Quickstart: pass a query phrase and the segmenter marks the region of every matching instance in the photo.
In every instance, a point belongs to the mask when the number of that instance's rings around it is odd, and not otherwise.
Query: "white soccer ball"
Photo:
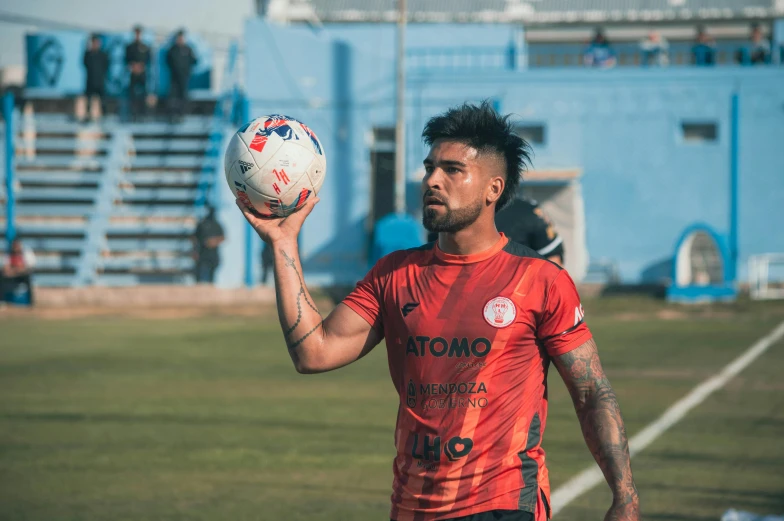
[[[317,195],[323,184],[326,172],[326,157],[322,146],[315,133],[303,123],[291,117],[275,114],[257,118],[240,128],[232,138],[227,148],[224,161],[225,176],[231,190],[244,204],[263,217],[284,217],[300,209],[310,197]]]

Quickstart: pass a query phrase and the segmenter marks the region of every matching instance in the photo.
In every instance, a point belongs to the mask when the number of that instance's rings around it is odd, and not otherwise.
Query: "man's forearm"
[[[561,356],[558,362],[561,373],[567,371],[569,375],[563,375],[572,398],[586,443],[603,473],[612,490],[615,503],[636,505],[638,498],[631,470],[627,435],[616,396],[602,368],[595,345],[591,339],[588,349],[580,348]]]
[[[274,270],[277,308],[286,343],[291,357],[295,365],[300,370],[303,362],[309,351],[317,350],[323,340],[322,318],[305,285],[296,241],[273,244]]]
[[[623,503],[629,503],[637,500],[637,491],[632,478],[628,441],[616,396],[608,380],[604,379],[596,381],[596,389],[586,395],[583,400],[575,402],[578,417],[586,443],[603,473],[613,493],[614,500]]]

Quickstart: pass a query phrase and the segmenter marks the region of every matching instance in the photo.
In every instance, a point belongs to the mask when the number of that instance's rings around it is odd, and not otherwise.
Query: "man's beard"
[[[483,204],[481,200],[477,200],[475,205],[455,210],[451,210],[445,205],[446,213],[440,216],[434,208],[425,208],[423,212],[423,217],[422,221],[425,228],[430,232],[438,232],[455,233],[467,227],[475,222],[481,214]]]

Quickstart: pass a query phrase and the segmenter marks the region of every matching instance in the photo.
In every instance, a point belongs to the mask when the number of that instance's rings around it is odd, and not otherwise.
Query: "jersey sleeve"
[[[544,310],[537,325],[537,337],[544,346],[550,356],[559,356],[578,347],[593,337],[584,320],[584,313],[576,287],[566,271],[562,269],[553,281],[547,291]]]
[[[382,274],[381,264],[386,260],[386,257],[379,260],[376,264],[356,286],[352,292],[342,302],[353,310],[369,323],[376,330],[383,335],[383,329],[382,309],[383,297],[384,277]]]

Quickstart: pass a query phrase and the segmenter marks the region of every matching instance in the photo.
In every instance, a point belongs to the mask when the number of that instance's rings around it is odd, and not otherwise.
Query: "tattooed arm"
[[[346,305],[340,304],[323,320],[304,282],[297,244],[297,237],[305,219],[319,200],[315,199],[308,202],[302,209],[286,218],[278,219],[264,219],[258,217],[239,201],[237,203],[246,218],[260,236],[272,249],[274,261],[274,272],[278,315],[290,356],[299,373],[314,373],[327,371],[344,366],[362,357],[380,342],[380,336],[366,321]]]
[[[616,396],[602,368],[595,342],[591,340],[577,348],[554,358],[555,364],[568,389],[573,401],[586,443],[602,471],[613,493],[613,504],[604,521],[628,520],[633,521],[639,520],[639,501],[631,470],[627,436]]]

